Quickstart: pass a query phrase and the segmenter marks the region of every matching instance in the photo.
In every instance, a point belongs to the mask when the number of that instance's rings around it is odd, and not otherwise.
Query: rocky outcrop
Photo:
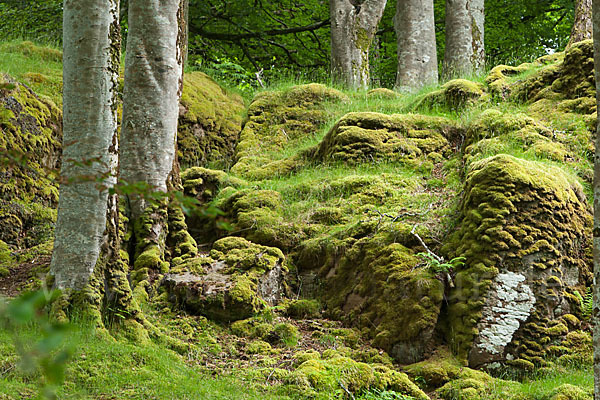
[[[195,269],[191,271],[183,267],[164,277],[163,284],[170,295],[171,301],[184,307],[190,312],[223,321],[233,321],[251,317],[267,305],[276,305],[284,294],[283,278],[285,270],[283,253],[275,248],[257,245],[238,237],[228,237],[215,242],[209,256],[201,258]]]
[[[248,108],[247,116],[236,151],[236,163],[232,169],[234,173],[245,177],[263,179],[273,176],[289,174],[300,166],[305,158],[302,154],[285,160],[275,160],[268,154],[282,150],[285,146],[297,144],[316,134],[321,127],[328,121],[329,114],[325,109],[326,103],[335,103],[349,100],[343,93],[320,84],[298,85],[282,91],[272,91],[259,93]]]
[[[517,365],[546,365],[544,344],[560,343],[573,325],[570,315],[577,310],[578,304],[573,298],[574,288],[591,283],[590,261],[588,252],[591,216],[580,185],[567,177],[558,169],[504,155],[498,155],[472,164],[467,178],[458,229],[448,240],[443,249],[449,254],[466,257],[467,263],[457,274],[448,309],[448,335],[461,355],[473,367],[492,366],[495,361],[505,361]]]
[[[449,155],[452,151],[448,138],[452,136],[456,130],[456,125],[451,121],[442,117],[432,117],[420,115],[388,115],[376,113],[363,112],[361,113],[350,113],[341,118],[323,139],[315,156],[319,161],[342,161],[350,163],[356,163],[376,161],[409,161],[420,158],[438,161]]]
[[[243,100],[240,96],[228,92],[207,75],[201,72],[193,72],[184,74],[184,83],[180,106],[180,110],[178,130],[178,155],[182,167],[205,166],[210,163],[224,168],[232,166],[235,148],[242,128],[242,115],[245,109]]]
[[[61,153],[62,121],[61,112],[51,100],[38,96],[26,86],[12,81],[7,77],[0,77],[0,165],[2,166],[0,174],[0,241],[6,243],[13,249],[21,249],[34,247],[51,240],[56,213],[55,209],[58,202],[58,185],[54,178],[58,171]]]

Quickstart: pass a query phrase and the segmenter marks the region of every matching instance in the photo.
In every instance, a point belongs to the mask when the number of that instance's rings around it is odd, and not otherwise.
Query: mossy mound
[[[370,90],[366,93],[367,98],[390,99],[396,99],[400,97],[400,94],[390,89],[384,88],[376,88]]]
[[[229,223],[247,239],[258,244],[276,247],[286,252],[290,251],[310,236],[311,226],[284,218],[282,196],[280,192],[272,190],[259,190],[247,188],[239,189],[230,188],[223,192],[222,196],[214,205],[223,211]]]
[[[184,74],[184,82],[183,91],[180,103],[180,111],[178,131],[178,155],[182,167],[203,166],[210,164],[215,164],[221,167],[228,167],[232,165],[235,148],[242,128],[242,115],[245,108],[243,100],[239,95],[229,93],[203,72],[192,72]]]
[[[426,159],[430,156],[437,161],[442,156],[447,156],[452,152],[448,139],[452,137],[457,128],[453,122],[442,117],[433,117],[413,114],[401,115],[389,115],[366,112],[350,113],[341,118],[329,132],[323,140],[315,156],[320,161],[343,161],[351,163],[374,161],[405,161],[414,160],[422,157]]]
[[[298,366],[286,379],[286,383],[297,386],[305,390],[305,397],[312,398],[321,393],[327,394],[330,398],[345,397],[350,393],[354,395],[359,395],[370,390],[390,390],[402,395],[406,395],[418,400],[425,400],[430,398],[422,391],[404,374],[382,365],[372,365],[364,363],[333,353],[331,358],[321,359],[308,359]]]
[[[585,100],[583,106],[579,100],[575,105],[571,100],[586,98],[595,99],[595,87],[593,49],[593,40],[586,40],[574,44],[564,53],[559,53],[550,57],[543,57],[530,64],[524,64],[518,67],[512,67],[500,66],[493,69],[485,80],[491,91],[496,94],[502,99],[510,99],[535,103],[539,101],[550,101],[556,104],[560,103],[561,108],[588,114],[595,112],[595,106],[591,100]],[[507,79],[507,75],[517,75],[526,71],[524,78]]]
[[[360,328],[363,334],[373,339],[373,344],[387,352],[399,362],[408,363],[419,361],[431,350],[433,334],[438,318],[444,294],[444,284],[430,271],[417,267],[420,259],[416,255],[416,251],[400,243],[411,244],[410,226],[403,226],[399,231],[406,229],[404,239],[399,232],[391,233],[367,234],[368,230],[357,228],[355,232],[345,232],[344,238],[330,237],[311,241],[309,251],[313,256],[304,253],[299,261],[304,265],[310,265],[310,259],[316,265],[321,266],[319,273],[323,277],[321,295],[330,315]]]
[[[466,264],[457,273],[455,280],[456,287],[449,297],[447,332],[462,359],[468,359],[471,366],[487,365],[496,361],[521,359],[537,365],[545,365],[543,344],[559,342],[570,330],[560,318],[574,308],[567,293],[568,288],[591,282],[590,262],[588,252],[591,218],[581,186],[571,180],[559,169],[505,155],[498,155],[473,164],[467,176],[459,226],[442,248],[447,255],[466,257]],[[511,329],[498,329],[508,325]]]
[[[54,178],[57,174],[61,156],[62,118],[60,110],[49,100],[38,96],[29,88],[5,77],[0,80],[0,150],[5,150],[0,156],[2,171],[0,175],[0,240],[15,248],[31,248],[52,239],[53,224],[56,218],[56,208],[58,201],[58,185]]]
[[[442,86],[440,90],[435,91],[428,93],[416,100],[412,108],[416,110],[429,110],[439,108],[449,109],[456,111],[472,105],[478,101],[483,99],[485,92],[482,84],[463,79],[456,79],[448,82]]]
[[[527,71],[535,65],[531,63],[529,63],[516,66],[518,67],[503,65],[499,65],[493,68],[485,79],[485,82],[488,86],[493,97],[499,100],[506,100],[510,94],[509,78]]]
[[[269,156],[269,154],[281,150],[286,146],[305,139],[315,134],[328,119],[330,115],[323,109],[326,103],[347,101],[347,97],[343,93],[319,84],[298,85],[282,91],[272,91],[259,93],[248,108],[246,120],[236,150],[236,158],[237,162],[231,171],[242,176],[252,176],[253,170],[277,160]]]
[[[552,396],[550,400],[590,400],[594,398],[592,390],[585,390],[577,386],[569,384],[563,384],[557,388],[553,391]]]
[[[568,154],[568,149],[564,144],[554,139],[555,133],[538,121],[522,113],[505,113],[493,108],[484,111],[468,126],[465,139],[465,163],[467,167],[474,161],[501,153],[507,153],[513,150],[521,151],[532,156],[557,161],[564,161]]]
[[[283,274],[285,270],[283,253],[279,249],[257,245],[239,237],[226,237],[214,243],[210,256],[201,258],[196,262],[194,271],[186,271],[186,263],[178,267],[174,274],[167,274],[163,282],[170,294],[170,300],[184,307],[194,313],[218,320],[232,321],[250,317],[269,304],[276,305],[283,293]]]

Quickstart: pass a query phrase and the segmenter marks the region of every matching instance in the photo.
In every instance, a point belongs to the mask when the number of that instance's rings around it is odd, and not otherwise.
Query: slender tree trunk
[[[331,28],[331,40],[332,74],[333,80],[353,89],[366,88],[369,84],[369,50],[386,5],[387,0],[330,0]]]
[[[592,0],[575,0],[575,13],[574,24],[571,33],[570,39],[567,48],[568,48],[573,44],[588,39],[592,39]]]
[[[597,124],[595,143],[594,172],[594,181],[593,185],[594,197],[594,215],[593,248],[594,270],[593,306],[592,321],[594,329],[593,336],[594,362],[594,376],[595,380],[594,389],[594,396],[595,400],[600,400],[600,119]],[[593,0],[593,28],[594,50],[594,61],[596,66],[600,66],[600,0]],[[600,106],[600,68],[595,68],[595,74],[597,101],[597,105]]]
[[[438,71],[433,0],[398,0],[394,21],[394,25],[397,37],[398,51],[398,66],[396,84],[396,88],[405,92],[416,91],[424,86],[438,83]]]
[[[121,136],[121,150],[120,175],[125,183],[144,183],[151,192],[167,192],[179,183],[179,170],[176,155],[176,139],[179,105],[183,79],[183,60],[185,52],[185,13],[184,0],[129,0],[129,31],[127,45],[123,102],[123,120]],[[148,288],[150,271],[165,272],[169,269],[165,254],[169,215],[167,199],[156,202],[147,201],[147,196],[131,193],[127,198],[129,226],[133,234],[133,253],[130,261],[135,269],[131,280],[136,284],[144,281],[143,287]]]
[[[481,73],[485,65],[484,30],[485,15],[484,10],[484,0],[446,0],[446,43],[442,76],[446,79]]]
[[[102,248],[109,240],[107,228],[107,214],[111,213],[109,206],[109,189],[116,183],[117,152],[117,100],[116,93],[120,57],[119,0],[64,0],[63,46],[63,154],[62,159],[60,196],[51,271],[55,278],[55,286],[61,289],[82,289],[87,285],[101,256]]]

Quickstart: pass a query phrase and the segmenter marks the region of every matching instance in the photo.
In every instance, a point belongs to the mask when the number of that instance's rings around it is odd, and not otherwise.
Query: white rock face
[[[469,365],[478,366],[496,361],[504,358],[505,347],[511,342],[514,334],[519,328],[521,323],[526,321],[530,315],[536,300],[534,293],[526,283],[526,277],[520,274],[509,272],[499,274],[495,279],[478,325],[479,334],[469,356]]]

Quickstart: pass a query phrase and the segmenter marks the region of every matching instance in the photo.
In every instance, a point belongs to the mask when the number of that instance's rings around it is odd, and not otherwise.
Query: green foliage
[[[62,0],[5,0],[0,5],[0,16],[3,22],[0,26],[0,40],[15,39],[26,39],[55,44],[60,43],[62,35]]]
[[[34,292],[26,293],[4,305],[0,303],[0,322],[8,331],[12,333],[16,349],[20,357],[20,367],[25,374],[32,376],[39,376],[38,380],[40,389],[39,397],[45,399],[55,399],[57,391],[63,383],[67,364],[74,350],[73,345],[69,340],[69,335],[71,331],[71,326],[48,319],[45,310],[61,294],[57,291],[51,292],[42,290]],[[37,334],[35,340],[23,335],[23,330],[33,326]]]
[[[378,390],[369,391],[369,392],[356,399],[361,400],[413,400],[413,397],[402,394],[392,391],[382,390],[384,391]]]
[[[591,317],[593,310],[593,292],[591,287],[587,288],[585,297],[584,298],[578,290],[574,291],[574,294],[578,301],[581,309],[583,318],[589,320]]]
[[[443,259],[437,259],[434,255],[428,252],[421,252],[416,255],[420,257],[425,261],[425,267],[429,270],[435,274],[444,273],[449,273],[459,267],[463,266],[466,259],[465,257],[456,257],[445,263]]]
[[[191,68],[201,70],[226,87],[230,88],[234,88],[238,91],[245,97],[251,97],[253,93],[260,85],[256,75],[249,71],[243,66],[238,59],[231,59],[226,56],[221,58],[215,57],[214,60],[206,60],[197,56],[192,56]]]

